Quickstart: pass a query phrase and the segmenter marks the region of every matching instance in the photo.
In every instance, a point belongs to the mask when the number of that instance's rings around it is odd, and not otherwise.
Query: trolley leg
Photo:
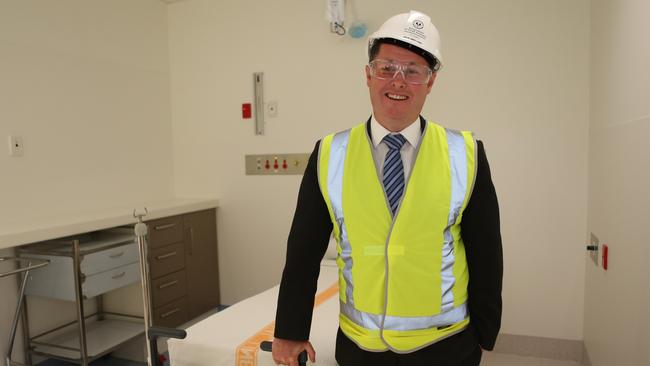
[[[15,274],[22,275],[22,279],[18,277],[19,291],[17,301],[16,310],[13,316],[9,337],[8,345],[4,359],[6,362],[7,366],[18,364],[11,360],[15,338],[18,326],[19,319],[26,320],[26,306],[24,301],[26,284],[29,278],[29,272],[30,270],[42,267],[48,264],[48,260],[22,258],[18,257],[0,257],[0,262],[9,261],[17,261],[19,264],[17,269],[0,273],[0,278],[10,276]],[[28,327],[23,327],[26,328],[24,334],[28,333]],[[23,315],[21,318],[21,312],[24,308]],[[26,265],[22,267],[21,263],[26,263]],[[33,265],[32,261],[38,263]],[[25,354],[28,356],[29,352]]]
[[[31,341],[30,337],[29,324],[28,309],[27,300],[25,297],[23,301],[23,306],[21,315],[22,321],[21,321],[23,332],[23,348],[25,360],[25,364],[29,366],[33,364],[30,345]]]
[[[6,365],[9,366],[11,365],[11,359],[17,327],[23,305],[24,293],[26,285],[28,278],[29,271],[25,271],[21,282],[16,310],[13,317],[12,324],[9,336],[9,342],[7,350],[6,361]],[[31,266],[31,263],[28,263],[28,266]]]
[[[74,257],[73,261],[74,269],[75,293],[76,297],[76,308],[77,312],[79,336],[80,356],[80,361],[82,366],[88,366],[88,359],[86,339],[86,333],[83,298],[82,293],[82,284],[80,276],[81,271],[80,268],[80,253],[79,240],[73,240],[73,249]]]

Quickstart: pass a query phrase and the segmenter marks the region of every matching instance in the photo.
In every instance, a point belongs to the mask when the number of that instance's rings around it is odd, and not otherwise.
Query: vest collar
[[[370,141],[372,141],[372,136],[370,124],[371,124],[372,116],[372,114],[368,119],[366,123],[366,130],[369,137],[370,137]],[[425,118],[421,115],[419,117],[420,121],[420,125],[421,133],[423,134],[425,130],[426,126],[426,122]]]

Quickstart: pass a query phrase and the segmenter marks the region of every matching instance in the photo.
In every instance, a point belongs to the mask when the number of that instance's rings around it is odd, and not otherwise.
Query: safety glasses
[[[375,59],[369,63],[370,75],[378,79],[387,80],[395,78],[400,72],[405,81],[411,84],[426,84],[430,79],[433,72],[429,67],[423,65],[413,64],[407,64],[409,65],[402,64],[392,61],[380,59]]]

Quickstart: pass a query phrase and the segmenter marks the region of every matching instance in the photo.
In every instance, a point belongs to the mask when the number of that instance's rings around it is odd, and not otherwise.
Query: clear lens
[[[372,76],[382,80],[392,79],[396,77],[398,73],[402,73],[403,77],[408,83],[415,84],[424,84],[428,82],[433,71],[428,67],[423,65],[413,64],[406,65],[386,60],[376,59],[369,63]]]

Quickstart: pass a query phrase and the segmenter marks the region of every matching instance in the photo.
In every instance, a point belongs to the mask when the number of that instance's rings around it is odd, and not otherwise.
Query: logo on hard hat
[[[413,26],[417,29],[422,29],[424,26],[424,22],[421,20],[417,20],[417,19],[412,22]]]

